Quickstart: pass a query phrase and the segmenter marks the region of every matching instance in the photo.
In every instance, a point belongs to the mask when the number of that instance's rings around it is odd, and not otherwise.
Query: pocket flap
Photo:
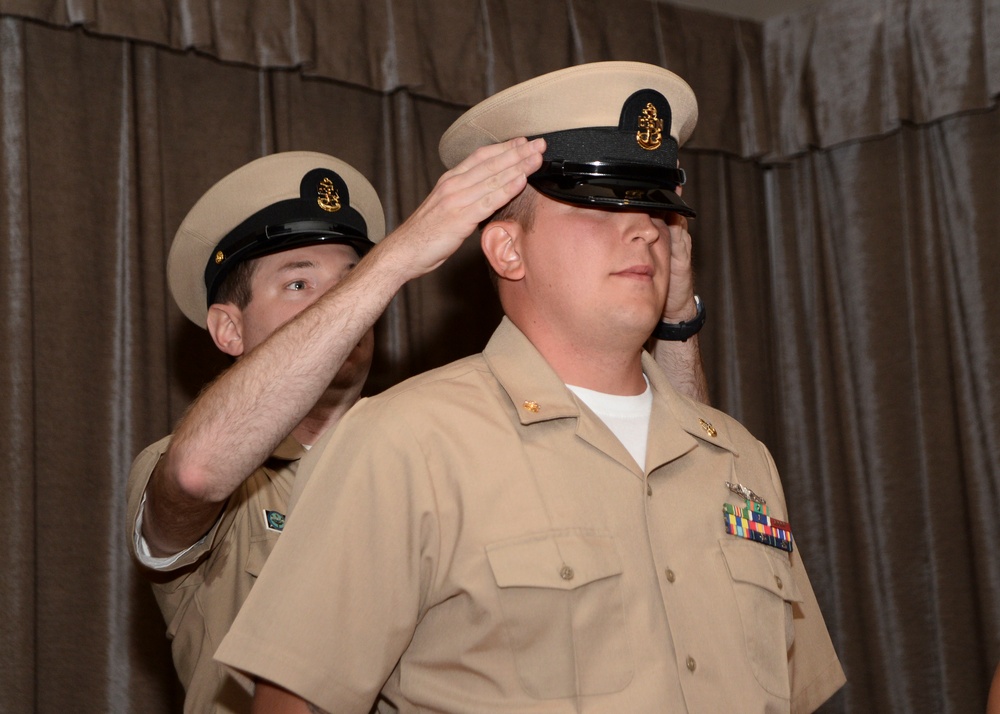
[[[621,574],[622,570],[621,560],[613,539],[609,536],[594,534],[563,533],[559,534],[544,534],[514,541],[508,541],[487,546],[487,555],[498,587],[538,587],[571,590],[594,581]]]
[[[729,572],[733,580],[758,586],[789,602],[801,602],[802,598],[788,560],[788,555],[762,544],[725,535],[720,542]]]
[[[259,576],[260,572],[274,547],[278,537],[278,533],[273,533],[251,539],[248,550],[245,568],[246,572],[254,576]]]

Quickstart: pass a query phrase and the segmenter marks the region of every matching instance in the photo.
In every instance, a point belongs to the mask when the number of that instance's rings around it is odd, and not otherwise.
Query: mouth
[[[618,271],[612,274],[617,276],[636,279],[651,279],[654,274],[654,270],[651,265],[641,264],[639,265],[634,265],[622,270]]]

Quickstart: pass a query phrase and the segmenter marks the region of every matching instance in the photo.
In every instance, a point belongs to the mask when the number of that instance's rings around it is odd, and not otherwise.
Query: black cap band
[[[228,273],[238,264],[251,259],[303,246],[326,242],[350,244],[361,257],[375,245],[368,238],[367,224],[362,216],[349,205],[349,192],[345,183],[333,170],[316,168],[305,175],[300,183],[300,197],[277,202],[255,213],[233,229],[217,244],[206,265],[204,276],[208,306],[213,304],[218,288]]]
[[[650,89],[641,89],[629,96],[623,104],[617,126],[585,127],[540,134],[547,142],[541,168],[529,177],[529,183],[539,191],[553,198],[579,205],[609,208],[637,208],[675,212],[693,218],[697,214],[676,193],[677,187],[685,184],[685,173],[678,166],[678,147],[676,139],[669,133],[672,117],[670,105],[660,92]]]

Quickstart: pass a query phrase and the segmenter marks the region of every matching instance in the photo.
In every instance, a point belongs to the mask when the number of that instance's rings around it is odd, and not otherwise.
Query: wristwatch
[[[668,341],[686,341],[691,337],[698,333],[705,323],[706,315],[706,309],[699,296],[695,294],[696,315],[690,320],[673,323],[661,320],[654,330],[653,335],[656,339]]]

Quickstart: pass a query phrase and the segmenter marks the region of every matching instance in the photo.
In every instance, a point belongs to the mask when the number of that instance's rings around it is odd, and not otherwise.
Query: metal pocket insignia
[[[282,532],[286,521],[286,516],[280,512],[265,509],[263,512],[267,529],[277,532]]]

